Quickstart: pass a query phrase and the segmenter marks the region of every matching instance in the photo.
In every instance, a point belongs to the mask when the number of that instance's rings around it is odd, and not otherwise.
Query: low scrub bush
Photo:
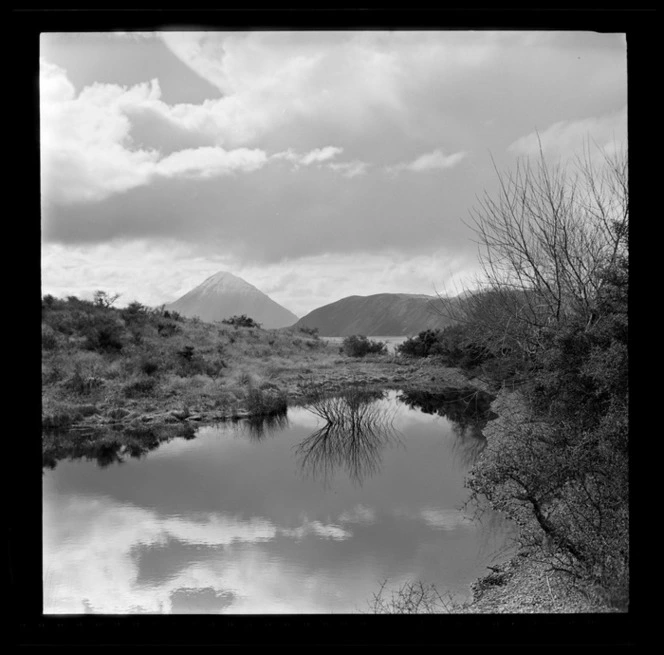
[[[57,334],[53,328],[48,325],[42,324],[42,348],[45,350],[55,350],[59,344],[59,340]]]
[[[354,335],[344,338],[340,351],[345,354],[352,357],[363,357],[367,355],[374,354],[382,355],[387,353],[387,347],[386,343],[377,341],[369,340],[365,335]]]
[[[123,395],[128,398],[132,398],[139,397],[151,394],[155,389],[157,385],[157,381],[154,377],[140,376],[130,381],[123,386],[122,391]]]
[[[267,389],[257,388],[250,386],[247,393],[247,409],[250,414],[254,416],[266,416],[286,413],[288,404],[285,394]]]
[[[66,381],[65,386],[69,391],[79,395],[89,395],[99,388],[103,385],[103,381],[101,378],[94,376],[86,375],[77,367],[72,376]]]
[[[238,315],[222,320],[222,323],[230,325],[236,328],[240,327],[244,327],[253,328],[253,327],[260,328],[261,324],[258,323],[251,318],[244,315]]]
[[[432,354],[438,354],[440,347],[440,343],[441,331],[428,329],[419,333],[418,335],[407,339],[395,348],[399,354],[414,357],[427,357]]]
[[[158,334],[162,337],[167,338],[171,337],[181,332],[181,329],[174,321],[160,320],[157,323],[157,330]]]
[[[85,347],[90,350],[101,352],[119,352],[124,346],[124,330],[122,324],[111,315],[101,313],[96,315],[91,316],[87,326],[83,331],[86,340]]]
[[[147,356],[144,356],[140,359],[139,366],[140,371],[146,375],[150,376],[154,374],[159,371],[160,366],[158,361],[154,359]]]
[[[299,331],[310,336],[317,338],[319,337],[319,329],[318,327],[314,327],[300,326]]]
[[[461,325],[454,325],[441,329],[433,330],[429,329],[421,332],[417,335],[406,340],[396,348],[397,354],[409,357],[438,357],[446,365],[452,367],[459,367],[471,371],[493,358],[493,354],[484,346],[476,342],[467,328]]]

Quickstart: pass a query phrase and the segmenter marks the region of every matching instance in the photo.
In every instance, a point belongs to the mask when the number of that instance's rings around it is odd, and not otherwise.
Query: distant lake
[[[43,572],[45,613],[349,613],[367,610],[367,603],[383,581],[389,590],[411,580],[435,584],[440,592],[458,599],[468,598],[470,583],[508,555],[512,526],[495,513],[485,510],[479,519],[473,506],[465,506],[468,496],[463,477],[486,443],[474,418],[457,409],[447,417],[434,413],[431,403],[390,392],[348,404],[353,420],[333,425],[309,408],[291,408],[282,420],[266,424],[244,422],[199,428],[194,439],[174,439],[139,457],[121,453],[114,460],[90,459],[61,460],[43,474]]]
[[[388,352],[394,353],[397,346],[404,342],[410,336],[406,335],[400,336],[369,336],[368,339],[375,341],[381,341],[387,343]],[[338,343],[340,347],[345,337],[327,337],[325,336],[320,338],[331,343]]]

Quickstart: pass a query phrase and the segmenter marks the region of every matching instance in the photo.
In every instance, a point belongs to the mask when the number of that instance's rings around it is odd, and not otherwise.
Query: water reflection
[[[451,424],[451,430],[455,437],[451,445],[455,459],[462,467],[469,468],[474,464],[486,445],[486,440],[482,431],[488,421],[498,417],[495,413],[491,411],[490,406],[494,398],[491,394],[475,389],[445,389],[437,392],[411,391],[402,392],[398,397],[401,402],[414,409],[418,409],[424,413],[436,415],[446,418]]]
[[[393,425],[395,411],[379,403],[386,395],[382,392],[370,392],[353,389],[334,397],[318,397],[307,408],[325,421],[325,425],[303,440],[294,450],[301,470],[327,485],[336,471],[345,470],[354,484],[360,485],[380,470],[383,449],[389,444],[400,443],[399,433]]]
[[[498,417],[491,411],[490,406],[495,397],[490,394],[474,388],[447,388],[435,392],[423,391],[404,391],[399,394],[398,399],[411,407],[428,414],[436,414],[446,418],[460,426],[464,427],[473,425],[483,427],[488,421]]]
[[[58,461],[66,459],[70,460],[83,459],[95,461],[100,468],[105,468],[113,464],[123,464],[127,458],[140,459],[153,450],[175,438],[193,439],[196,435],[196,429],[190,424],[128,427],[109,426],[87,431],[74,430],[66,431],[48,430],[42,434],[42,463],[44,468],[55,469]]]
[[[286,429],[289,424],[287,414],[274,414],[274,415],[251,417],[242,421],[238,424],[243,435],[250,440],[259,442],[266,438]]]
[[[191,440],[197,436],[197,428],[189,422],[154,426],[109,426],[82,431],[78,430],[63,431],[47,430],[42,434],[42,466],[46,469],[55,470],[58,461],[82,459],[94,461],[99,468],[106,468],[113,464],[124,464],[128,459],[142,459],[150,452],[175,439]],[[286,414],[255,417],[239,421],[234,425],[238,432],[252,441],[260,441],[287,428],[289,423]]]
[[[419,578],[462,597],[505,539],[501,521],[474,522],[462,508],[468,494],[463,485],[465,470],[452,456],[456,438],[451,422],[410,408],[395,395],[356,393],[332,403],[319,396],[309,409],[290,408],[286,420],[255,424],[246,421],[197,428],[194,440],[168,438],[143,431],[142,436],[108,430],[105,448],[95,448],[84,435],[73,435],[67,447],[49,452],[73,458],[44,473],[43,553],[44,607],[45,613],[191,613],[295,613],[352,612],[363,608],[380,581],[387,578],[395,584]],[[333,489],[319,482],[338,470]],[[121,458],[125,465],[97,466]]]

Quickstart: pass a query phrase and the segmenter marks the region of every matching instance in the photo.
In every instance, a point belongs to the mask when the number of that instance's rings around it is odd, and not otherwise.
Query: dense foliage
[[[418,335],[408,338],[396,348],[398,354],[410,357],[437,357],[443,360],[447,366],[464,368],[469,370],[475,368],[493,356],[490,350],[480,343],[475,341],[463,325],[452,325],[442,329],[421,331]]]
[[[363,357],[367,355],[374,354],[380,355],[387,353],[387,346],[384,342],[369,340],[365,335],[352,335],[344,338],[340,351],[345,354],[352,357]]]
[[[241,315],[236,315],[227,319],[222,320],[222,323],[234,326],[235,327],[244,327],[251,328],[253,327],[260,328],[261,324],[257,323],[254,319],[243,314]]]
[[[416,346],[441,353],[449,364],[466,367],[498,387],[519,390],[501,421],[501,433],[475,468],[469,482],[472,490],[512,517],[521,527],[522,543],[617,607],[627,607],[629,578],[628,381],[628,218],[626,164],[620,157],[597,164],[584,163],[580,175],[570,176],[541,164],[502,181],[500,198],[486,199],[475,219],[479,243],[484,247],[485,289],[471,296],[456,315],[457,326],[437,335],[433,345],[422,335],[406,348],[416,352]],[[473,350],[475,357],[463,356]]]

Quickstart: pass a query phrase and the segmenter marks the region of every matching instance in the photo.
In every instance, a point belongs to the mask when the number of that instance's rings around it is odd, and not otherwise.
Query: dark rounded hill
[[[358,334],[369,336],[394,336],[413,335],[427,329],[442,328],[454,322],[444,314],[442,300],[436,296],[395,293],[382,293],[366,296],[350,296],[316,309],[299,320],[294,327],[318,328],[320,336],[346,336]]]

